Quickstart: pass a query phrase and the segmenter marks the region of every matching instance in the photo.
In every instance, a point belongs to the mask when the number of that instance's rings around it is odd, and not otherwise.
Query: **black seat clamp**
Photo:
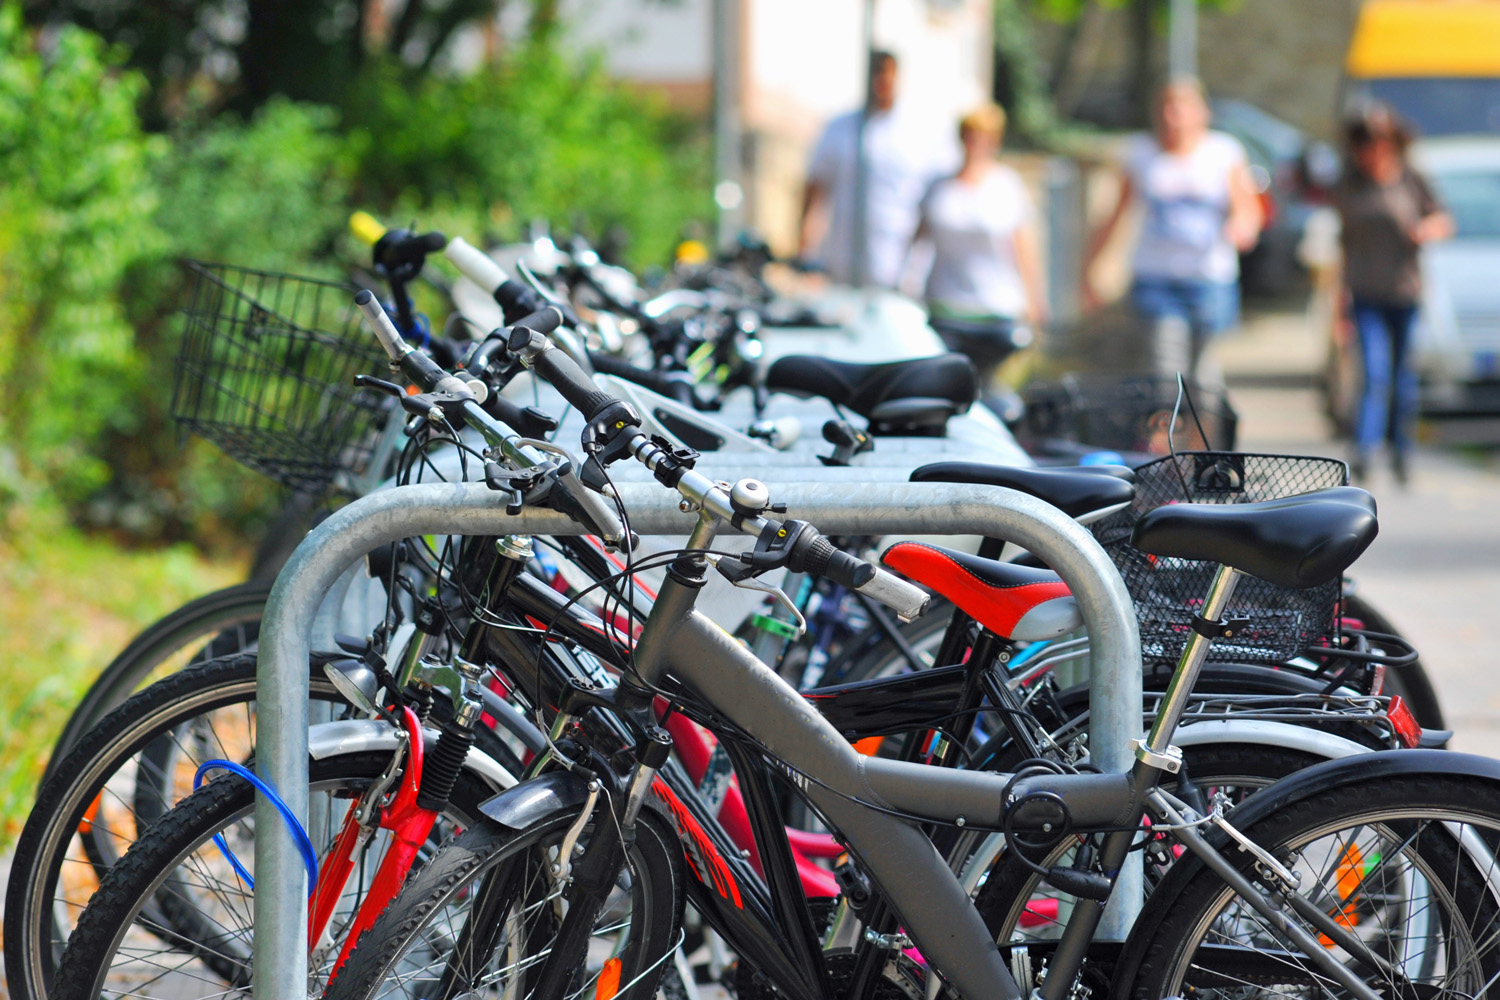
[[[1245,618],[1237,618],[1218,621],[1212,621],[1195,614],[1191,621],[1191,627],[1197,634],[1210,639],[1231,638],[1250,625],[1252,620]]]

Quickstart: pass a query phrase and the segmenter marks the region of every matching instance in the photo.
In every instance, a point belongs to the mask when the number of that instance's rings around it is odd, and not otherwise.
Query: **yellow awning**
[[[1349,75],[1360,78],[1405,77],[1457,77],[1500,76],[1500,0],[1367,0],[1360,12],[1345,64]]]

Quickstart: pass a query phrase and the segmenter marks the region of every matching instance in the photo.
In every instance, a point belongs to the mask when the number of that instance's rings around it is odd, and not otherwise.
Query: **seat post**
[[[1168,754],[1171,738],[1182,715],[1213,641],[1212,636],[1195,629],[1184,648],[1160,705],[1157,717],[1145,742],[1146,750],[1154,754]],[[1200,617],[1211,623],[1220,621],[1232,596],[1241,573],[1230,566],[1220,565],[1212,582]]]

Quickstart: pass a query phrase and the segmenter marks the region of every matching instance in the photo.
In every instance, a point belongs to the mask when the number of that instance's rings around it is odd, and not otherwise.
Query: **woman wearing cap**
[[[1351,314],[1361,351],[1364,386],[1355,416],[1355,440],[1350,466],[1356,478],[1363,478],[1374,453],[1390,433],[1392,469],[1398,481],[1406,482],[1419,387],[1411,350],[1413,325],[1422,292],[1418,253],[1422,244],[1451,237],[1454,227],[1451,217],[1440,207],[1428,183],[1406,161],[1409,133],[1394,112],[1382,105],[1373,105],[1344,126],[1348,151],[1346,173],[1333,190],[1333,204],[1340,217],[1345,281],[1351,297]]]
[[[1015,170],[996,161],[1006,121],[1004,110],[991,103],[963,117],[958,128],[964,156],[958,173],[932,183],[919,204],[919,223],[913,242],[930,242],[934,260],[924,288],[934,327],[952,347],[970,355],[980,373],[981,387],[987,387],[1000,361],[1015,348],[1026,346],[1032,339],[1030,331],[1018,328],[1020,323],[1040,324],[1047,318],[1033,205],[1024,183]]]

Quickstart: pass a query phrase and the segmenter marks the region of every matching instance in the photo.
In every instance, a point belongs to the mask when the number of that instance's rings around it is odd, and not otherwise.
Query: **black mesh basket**
[[[1094,524],[1091,528],[1120,571],[1137,609],[1145,659],[1149,662],[1176,662],[1190,634],[1191,619],[1201,610],[1217,566],[1213,563],[1145,555],[1129,543],[1134,523],[1149,510],[1169,503],[1245,503],[1276,499],[1348,483],[1348,466],[1335,459],[1226,452],[1183,452],[1137,467],[1135,497],[1130,507]],[[1283,662],[1326,637],[1337,639],[1335,611],[1340,594],[1339,579],[1305,591],[1285,588],[1245,575],[1237,584],[1226,617],[1250,619],[1251,625],[1232,640],[1215,640],[1209,658],[1218,661]]]
[[[1029,385],[1024,392],[1025,414],[1018,434],[1030,445],[1043,448],[1047,442],[1064,442],[1137,454],[1164,455],[1173,450],[1234,450],[1238,418],[1223,390],[1207,388],[1185,379],[1185,393],[1174,428],[1171,418],[1180,393],[1177,376],[1071,374],[1053,382],[1040,382]]]
[[[369,459],[381,401],[377,394],[357,391],[350,383],[354,374],[385,372],[387,365],[377,342],[362,328],[350,285],[187,260],[189,291],[180,349],[176,358],[172,413],[179,425],[208,439],[232,457],[297,492],[318,494],[327,490],[339,470],[361,471]]]

